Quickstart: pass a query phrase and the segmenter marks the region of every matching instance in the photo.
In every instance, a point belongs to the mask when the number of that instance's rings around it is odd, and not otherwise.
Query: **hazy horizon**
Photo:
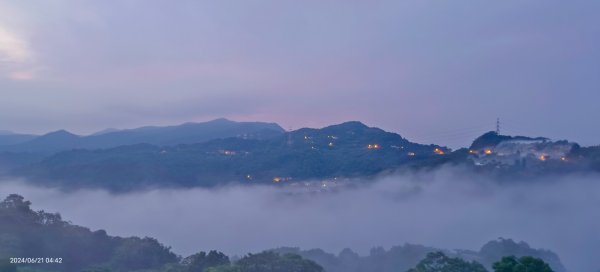
[[[412,142],[422,144],[435,144],[456,149],[468,147],[477,137],[491,131],[495,131],[495,128],[486,129],[486,124],[478,127],[473,127],[469,129],[459,129],[455,131],[450,131],[436,136],[432,139],[426,137],[424,141],[416,140],[420,137],[406,139]],[[318,129],[333,125],[337,125],[345,122],[358,121],[370,127],[374,127],[367,123],[362,122],[358,120],[348,120],[343,122],[328,124],[321,127],[300,127],[296,128],[290,127],[287,128],[275,122],[256,120],[251,120],[241,121],[222,117],[192,122],[174,123],[140,125],[131,127],[109,127],[87,133],[78,133],[75,131],[71,131],[64,129],[59,129],[47,131],[39,134],[31,134],[33,135],[40,136],[58,131],[65,130],[79,136],[90,136],[98,133],[115,132],[113,131],[135,129],[147,127],[158,127],[177,126],[189,123],[201,123],[213,121],[220,119],[224,119],[236,122],[254,122],[273,123],[277,124],[283,129],[287,131],[292,131],[305,128]],[[508,133],[502,128],[502,121],[500,124],[501,130],[501,134],[515,136],[542,137],[548,138],[547,135]],[[17,131],[5,130],[0,130],[0,132],[20,134],[26,134]],[[388,131],[399,135],[405,138],[407,134],[396,131]],[[598,146],[600,142],[588,144],[582,146]],[[562,139],[550,138],[551,140],[566,140],[574,142],[572,139]],[[449,136],[452,140],[446,142],[444,138]]]

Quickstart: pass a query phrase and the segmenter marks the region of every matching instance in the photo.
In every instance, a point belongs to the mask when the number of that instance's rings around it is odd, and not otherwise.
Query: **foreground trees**
[[[324,272],[323,268],[314,262],[303,258],[296,254],[285,254],[281,255],[271,251],[266,251],[256,254],[249,254],[234,263],[230,263],[229,258],[221,252],[212,251],[207,254],[203,252],[193,255],[184,259],[180,264],[166,267],[162,272]]]
[[[459,258],[452,258],[447,256],[442,252],[432,252],[427,255],[425,259],[421,260],[416,267],[407,271],[408,272],[487,272],[487,269],[482,265],[476,262],[469,262]],[[504,257],[499,261],[493,264],[493,272],[554,272],[547,263],[546,263],[541,259],[528,256],[517,258],[513,256]]]
[[[163,245],[153,238],[141,238],[135,237],[125,238],[108,236],[105,231],[90,231],[89,229],[71,224],[63,220],[59,214],[49,213],[42,211],[34,211],[30,208],[31,204],[21,196],[13,194],[0,203],[0,271],[17,271],[17,266],[9,263],[8,259],[17,256],[59,256],[64,260],[62,263],[19,265],[19,272],[26,268],[30,271],[76,271],[97,272],[144,271],[189,272],[323,272],[322,267],[312,261],[304,259],[297,254],[286,254],[282,255],[269,251],[247,255],[234,264],[231,264],[229,257],[218,251],[201,252],[182,259],[172,252],[169,247]]]
[[[367,262],[361,262],[359,255],[349,250],[344,250],[338,257],[317,249],[304,252],[290,248],[247,255],[235,262],[230,261],[229,257],[219,251],[201,252],[182,259],[155,239],[133,237],[125,238],[109,236],[104,230],[94,231],[64,221],[59,214],[35,211],[30,208],[31,204],[21,196],[12,194],[0,203],[0,272],[44,272],[54,271],[77,272],[128,272],[132,271],[155,272],[324,272],[322,265],[328,267],[327,272],[362,272],[366,271],[389,272],[404,271],[415,265],[409,272],[483,272],[487,271],[482,264],[446,255],[432,248],[417,246],[394,247],[386,253],[382,248],[373,250]],[[494,272],[555,272],[541,258],[529,257],[503,257],[493,265]],[[54,256],[62,258],[62,263],[30,264],[11,264],[9,259],[13,257],[35,257],[38,256]],[[486,248],[486,256],[525,255],[532,255],[532,251],[522,252],[498,243]],[[559,264],[558,257],[546,254],[544,260],[554,260]],[[480,259],[471,254],[469,259]],[[500,256],[486,259],[499,260]],[[334,270],[339,266],[344,270]],[[485,265],[492,266],[490,261]],[[494,249],[499,246],[500,250]]]
[[[221,266],[226,266],[230,265],[229,257],[222,253],[214,250],[208,253],[202,252],[192,255],[184,259],[182,263],[186,268],[185,270],[189,272],[204,271],[209,268]]]
[[[553,272],[549,265],[542,260],[537,258],[526,256],[519,258],[513,256],[508,257],[504,257],[498,262],[494,263],[493,268],[495,272]]]
[[[432,252],[427,255],[426,258],[419,262],[415,268],[409,270],[408,272],[487,272],[484,266],[476,262],[468,262],[462,259],[458,258],[452,258],[447,256],[442,252]]]
[[[0,260],[0,272],[17,272],[17,266],[13,264],[10,264],[9,260]]]
[[[269,251],[256,254],[250,254],[239,260],[236,264],[239,268],[241,272],[324,272],[323,268],[314,262],[309,260],[304,259],[300,256],[295,254],[286,254],[282,255]]]
[[[19,195],[13,194],[0,203],[0,261],[15,257],[54,257],[61,258],[61,262],[30,264],[19,264],[19,269],[26,267],[41,270],[74,272],[85,271],[127,271],[159,269],[168,263],[175,263],[179,261],[176,254],[153,238],[141,238],[135,237],[125,238],[108,236],[105,231],[90,231],[89,229],[71,224],[63,220],[59,214],[35,211],[30,208],[31,203]]]

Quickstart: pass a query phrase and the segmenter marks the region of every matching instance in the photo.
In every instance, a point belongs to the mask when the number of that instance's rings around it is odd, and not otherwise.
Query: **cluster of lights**
[[[379,149],[380,147],[380,145],[378,144],[368,144],[367,147],[369,149]]]
[[[434,153],[440,155],[444,155],[445,153],[444,151],[438,148],[435,148],[434,151]]]
[[[223,152],[224,155],[229,155],[227,156],[234,155],[237,153],[235,151],[225,150]]]
[[[289,181],[293,179],[290,177],[281,177],[277,176],[272,179],[274,183],[279,183],[285,181]]]
[[[546,154],[542,154],[537,157],[537,159],[540,161],[546,161],[550,159],[550,156]],[[494,151],[492,149],[488,148],[489,149],[484,149],[483,152],[486,155],[490,155],[494,154]],[[477,154],[480,152],[476,150],[469,150],[468,153],[471,154]],[[560,159],[561,161],[566,162],[568,161],[568,158],[565,156],[561,156]],[[502,153],[496,153],[497,155],[501,156],[505,155]],[[434,152],[440,154],[436,151],[438,150],[437,147],[434,151]]]

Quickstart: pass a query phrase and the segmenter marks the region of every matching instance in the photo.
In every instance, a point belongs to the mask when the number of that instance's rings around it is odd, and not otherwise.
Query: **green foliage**
[[[0,260],[0,272],[17,272],[17,266],[14,264],[10,264],[9,260]]]
[[[545,263],[542,259],[536,258],[530,256],[526,256],[519,258],[512,256],[507,257],[503,257],[500,261],[493,264],[493,268],[495,272],[554,272],[547,263]]]
[[[447,256],[442,252],[432,252],[427,255],[426,258],[419,262],[415,268],[409,270],[408,272],[487,272],[484,266],[476,262],[468,262],[462,259],[458,258],[451,258]]]
[[[120,244],[115,250],[111,259],[109,262],[110,266],[115,268],[116,271],[129,271],[145,269],[158,268],[167,263],[177,262],[177,256],[166,247],[159,243],[156,239],[147,237],[146,238],[130,237],[122,240]]]
[[[112,272],[109,268],[103,267],[92,267],[90,268],[88,268],[81,271],[83,272]]]
[[[205,270],[204,272],[241,272],[240,267],[235,265],[225,265],[221,266],[211,267]]]
[[[211,267],[226,266],[230,264],[229,257],[222,253],[214,250],[208,253],[202,252],[192,255],[184,259],[182,262],[186,267],[186,271],[193,272],[201,272]]]
[[[157,269],[168,263],[177,262],[177,256],[171,252],[169,248],[165,247],[152,238],[122,238],[109,236],[102,230],[93,232],[86,228],[73,225],[62,220],[60,214],[47,213],[43,211],[33,211],[30,207],[31,203],[21,196],[13,194],[0,203],[0,259],[6,259],[12,257],[50,256],[56,258],[62,258],[63,263],[41,264],[36,264],[34,268],[43,270],[76,271],[86,270],[91,271],[104,271],[105,267],[111,271],[130,271],[140,269]],[[19,265],[19,271],[23,268]]]
[[[419,261],[426,257],[429,252],[437,251],[437,248],[427,247],[420,245],[407,244],[400,246],[395,246],[387,250],[380,247],[373,248],[368,256],[361,256],[349,249],[344,249],[337,256],[319,249],[301,250],[298,248],[281,248],[275,249],[275,252],[282,254],[289,253],[297,254],[306,259],[314,261],[323,267],[326,272],[361,272],[365,271],[376,272],[390,272],[405,271],[417,265]]]
[[[314,262],[309,260],[304,259],[300,256],[295,254],[288,254],[280,255],[271,251],[267,251],[257,254],[249,254],[238,261],[235,265],[239,266],[240,272],[324,272],[323,268]]]
[[[337,255],[325,252],[319,249],[303,250],[296,248],[286,247],[274,249],[274,251],[280,254],[292,253],[297,254],[306,259],[314,261],[320,265],[328,272],[391,272],[406,271],[413,268],[431,252],[441,251],[439,249],[420,245],[407,244],[400,246],[395,246],[387,250],[379,247],[373,249],[369,255],[365,256],[360,256],[349,249],[345,249]],[[499,239],[486,243],[480,251],[462,250],[458,250],[448,257],[468,258],[470,260],[475,260],[486,268],[491,269],[493,263],[499,260],[504,256],[514,255],[519,256],[532,256],[541,258],[547,262],[557,272],[565,272],[566,270],[555,253],[547,250],[531,248],[526,242],[516,242],[510,239]]]
[[[560,272],[566,271],[559,258],[554,252],[542,249],[534,249],[524,242],[516,242],[511,239],[498,238],[498,239],[487,243],[481,248],[479,256],[481,262],[491,267],[494,262],[496,262],[506,256],[514,256],[518,257],[525,256],[529,256],[542,259],[550,265],[555,271]]]

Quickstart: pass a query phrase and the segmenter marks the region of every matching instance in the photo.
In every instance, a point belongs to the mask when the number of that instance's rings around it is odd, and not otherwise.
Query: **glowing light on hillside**
[[[378,144],[368,144],[367,147],[369,149],[379,149],[380,147],[380,145]]]
[[[328,146],[331,147],[333,147],[334,143],[333,145],[333,142],[329,142]]]
[[[540,155],[539,160],[542,161],[546,161],[547,159],[546,155]]]
[[[278,183],[282,181],[283,179],[280,177],[274,177],[273,180],[273,182]]]
[[[493,153],[494,152],[490,149],[486,149],[485,152],[486,155],[489,155]]]
[[[434,151],[434,153],[440,155],[444,155],[445,153],[444,151],[438,148],[435,148]]]
[[[414,152],[408,152],[407,155],[410,156],[416,156],[416,153]]]
[[[567,158],[563,156],[562,158],[561,156],[561,161],[567,161]]]

